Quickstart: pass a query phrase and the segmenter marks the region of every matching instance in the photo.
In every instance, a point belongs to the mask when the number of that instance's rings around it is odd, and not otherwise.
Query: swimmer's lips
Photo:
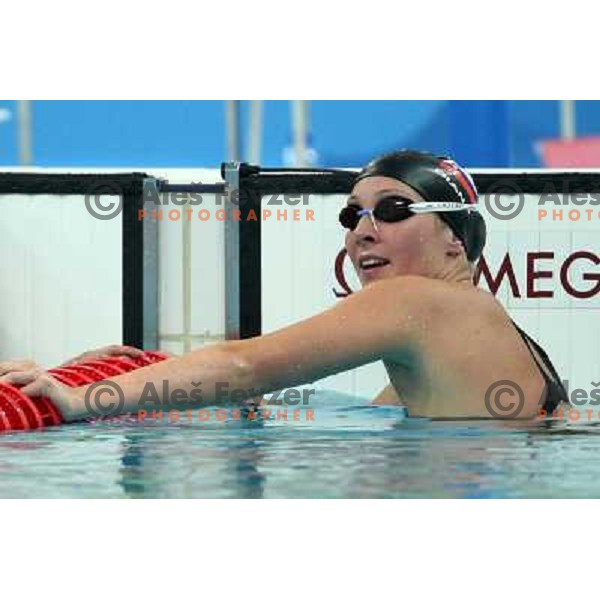
[[[375,255],[370,254],[368,255],[362,255],[359,259],[358,263],[360,270],[367,271],[378,268],[383,267],[390,264],[390,261],[382,257]]]

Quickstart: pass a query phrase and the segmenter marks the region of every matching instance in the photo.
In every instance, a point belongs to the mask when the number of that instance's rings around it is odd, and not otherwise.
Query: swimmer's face
[[[446,247],[452,236],[451,231],[437,215],[430,213],[414,215],[402,221],[389,223],[371,219],[368,215],[363,216],[354,230],[347,232],[345,240],[346,249],[362,284],[366,285],[376,280],[403,275],[415,275],[434,277],[443,272],[443,263]],[[368,209],[373,209],[381,199],[390,196],[401,196],[415,202],[424,202],[423,197],[407,185],[393,178],[375,176],[363,179],[356,184],[347,203]]]

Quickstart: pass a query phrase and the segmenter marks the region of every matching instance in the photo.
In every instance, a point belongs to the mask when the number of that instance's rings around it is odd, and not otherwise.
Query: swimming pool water
[[[358,498],[481,498],[600,497],[600,423],[516,423],[493,421],[436,421],[407,418],[402,408],[367,406],[366,400],[322,390],[310,399],[315,421],[293,421],[290,406],[288,420],[272,418],[265,421],[238,420],[172,423],[140,422],[130,419],[71,425],[36,432],[0,435],[0,498]]]

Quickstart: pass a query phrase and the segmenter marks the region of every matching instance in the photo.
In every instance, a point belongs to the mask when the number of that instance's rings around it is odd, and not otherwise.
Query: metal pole
[[[566,141],[575,139],[576,135],[576,112],[575,101],[571,100],[562,100],[560,103],[560,126],[561,138]]]
[[[192,349],[191,345],[192,317],[192,236],[191,221],[188,219],[182,219],[182,271],[183,323],[183,350],[185,354],[189,353]],[[187,209],[190,205],[190,198],[188,197],[185,204]]]
[[[31,101],[25,100],[19,100],[17,103],[17,126],[18,146],[19,164],[23,166],[27,166],[31,165],[33,161],[32,150],[32,129],[31,106]]]
[[[306,162],[308,146],[308,101],[297,100],[292,102],[292,118],[293,122],[294,150],[294,162],[296,167],[303,167],[307,166]]]
[[[159,349],[159,226],[157,220],[143,219],[143,347],[147,349]],[[149,215],[155,206],[149,199],[158,197],[157,181],[153,178],[146,178],[143,182],[143,207]]]
[[[262,133],[263,113],[263,101],[259,100],[252,100],[250,103],[250,118],[248,154],[247,160],[251,164],[260,164],[261,160]]]
[[[225,255],[224,259],[225,279],[225,339],[240,339],[240,243],[239,228],[240,222],[227,217],[224,222],[224,247]],[[239,192],[239,162],[230,162],[225,165],[224,177],[227,188],[224,208],[227,215],[232,215],[232,211],[240,208],[232,200]]]
[[[240,161],[241,159],[240,115],[240,100],[226,100],[226,125],[227,147],[227,161]]]

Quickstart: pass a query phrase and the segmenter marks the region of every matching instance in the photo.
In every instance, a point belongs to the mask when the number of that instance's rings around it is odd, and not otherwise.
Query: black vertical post
[[[240,178],[240,201],[241,218],[239,225],[239,245],[240,283],[239,287],[240,295],[239,309],[240,313],[240,340],[261,335],[262,331],[262,269],[261,258],[262,254],[261,237],[262,224],[261,203],[261,196],[258,190],[251,191],[243,189],[243,178]]]
[[[144,221],[139,218],[139,210],[143,208],[143,179],[138,179],[124,191],[121,199],[122,205],[122,324],[123,331],[122,338],[123,344],[142,348],[144,343],[144,241]]]

